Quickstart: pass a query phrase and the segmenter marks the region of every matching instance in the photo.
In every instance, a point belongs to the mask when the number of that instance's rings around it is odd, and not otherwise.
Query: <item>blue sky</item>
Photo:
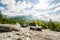
[[[35,18],[37,18],[43,20],[47,20],[51,19],[55,21],[60,21],[60,0],[0,0],[0,12],[1,10],[3,15],[14,16],[21,16],[25,15],[23,16],[31,15]]]

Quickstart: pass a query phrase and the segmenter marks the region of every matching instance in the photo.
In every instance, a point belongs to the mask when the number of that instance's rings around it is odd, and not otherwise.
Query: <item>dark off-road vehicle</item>
[[[22,28],[23,27],[25,28],[29,26],[26,24],[20,24]]]

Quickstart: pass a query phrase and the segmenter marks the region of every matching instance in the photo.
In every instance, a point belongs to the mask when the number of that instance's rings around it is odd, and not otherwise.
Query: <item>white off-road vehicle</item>
[[[30,26],[30,30],[33,30],[42,31],[42,26],[35,25],[37,26]]]

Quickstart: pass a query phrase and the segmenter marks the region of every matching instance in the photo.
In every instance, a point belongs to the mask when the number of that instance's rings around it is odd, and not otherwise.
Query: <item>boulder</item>
[[[0,27],[0,32],[8,32],[15,31],[19,31],[19,29],[12,25],[6,24],[1,24]]]
[[[0,32],[8,32],[12,31],[12,28],[1,26],[0,27]]]

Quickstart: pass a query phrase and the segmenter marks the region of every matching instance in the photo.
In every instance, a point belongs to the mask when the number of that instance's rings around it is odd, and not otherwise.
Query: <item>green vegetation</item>
[[[54,22],[54,21],[50,19],[48,22],[36,20],[31,20],[31,21],[22,17],[18,18],[9,18],[11,19],[4,17],[3,16],[1,12],[0,13],[0,24],[14,24],[19,23],[19,24],[23,23],[28,25],[32,25],[37,24],[35,25],[41,26],[45,29],[49,29],[57,31],[60,31],[60,22]]]
[[[37,25],[41,26],[45,29],[50,29],[54,31],[55,30],[56,31],[60,31],[60,22],[54,22],[54,21],[50,19],[48,22],[40,21],[34,21],[36,20],[32,21],[32,22]]]
[[[15,24],[17,22],[13,20],[10,20],[2,15],[1,11],[0,14],[0,24]]]

